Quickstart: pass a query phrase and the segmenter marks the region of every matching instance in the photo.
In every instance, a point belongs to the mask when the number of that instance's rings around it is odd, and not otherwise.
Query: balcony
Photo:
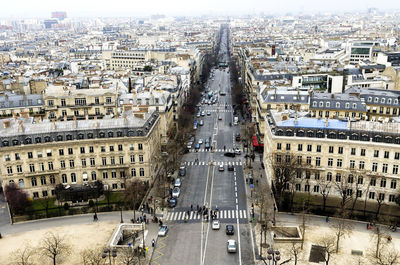
[[[57,174],[61,173],[60,172],[59,170],[43,170],[45,171],[40,171],[30,172],[24,173],[24,177],[32,177],[44,175]]]
[[[112,169],[117,169],[115,168],[119,169],[117,168],[124,169],[129,168],[129,165],[127,164],[113,164],[115,165],[110,164],[108,165],[102,165],[95,167],[99,170]]]

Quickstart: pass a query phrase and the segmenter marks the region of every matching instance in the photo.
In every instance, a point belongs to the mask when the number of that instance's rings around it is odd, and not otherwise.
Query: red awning
[[[258,143],[257,137],[255,136],[253,136],[252,139],[253,145],[254,147],[259,146]]]

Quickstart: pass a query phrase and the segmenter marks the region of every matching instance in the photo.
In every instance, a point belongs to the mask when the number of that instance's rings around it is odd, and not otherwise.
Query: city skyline
[[[5,18],[48,18],[53,11],[66,11],[69,17],[115,17],[117,16],[130,17],[146,16],[154,14],[164,14],[168,16],[179,16],[218,15],[228,16],[252,14],[286,14],[290,13],[297,14],[329,13],[342,12],[364,12],[369,8],[376,8],[383,11],[394,11],[400,8],[400,4],[392,0],[383,0],[378,3],[373,0],[363,1],[359,0],[348,2],[343,0],[328,2],[322,2],[313,0],[301,1],[285,0],[277,2],[268,2],[260,0],[255,0],[247,1],[244,7],[242,2],[224,0],[216,2],[208,0],[197,3],[189,4],[181,0],[174,0],[166,2],[158,0],[153,0],[151,5],[147,2],[134,2],[123,0],[119,0],[113,1],[113,6],[110,10],[108,1],[86,1],[84,2],[75,0],[69,1],[68,5],[62,2],[56,2],[47,0],[33,1],[21,0],[23,1],[10,2],[0,10],[0,17]]]

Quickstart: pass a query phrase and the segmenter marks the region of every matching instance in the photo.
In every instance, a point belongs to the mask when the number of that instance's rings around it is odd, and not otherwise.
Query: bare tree
[[[292,247],[291,245],[290,253],[293,257],[294,263],[294,265],[298,265],[297,264],[299,257],[300,254],[303,248],[301,247],[303,246],[299,246],[298,243],[294,242],[292,242]]]
[[[319,253],[321,254],[321,258],[324,260],[326,265],[328,265],[332,255],[335,251],[335,237],[333,236],[324,236],[326,237],[322,237],[318,242],[318,245],[322,247],[323,247],[323,252]]]
[[[346,206],[349,201],[351,201],[353,193],[353,182],[344,176],[340,176],[340,180],[335,182],[335,188],[341,198],[340,205],[341,213],[339,214],[343,214]],[[337,178],[339,177],[337,176],[336,176]]]
[[[382,242],[385,237],[388,237],[388,235],[384,230],[382,226],[378,225],[376,225],[373,230],[373,236],[372,236],[375,242],[375,253],[374,258],[378,258],[382,247]]]
[[[43,256],[50,258],[52,261],[53,265],[56,265],[58,261],[60,261],[63,256],[65,256],[69,255],[71,250],[71,246],[67,243],[65,237],[61,236],[58,234],[51,233],[47,233],[41,241],[41,246],[40,248]]]
[[[85,265],[99,265],[103,264],[104,261],[102,257],[104,247],[102,246],[98,246],[93,248],[88,248],[80,252],[82,253],[80,253],[82,260],[82,264]]]
[[[382,198],[379,193],[376,199],[378,205],[377,208],[375,216],[375,219],[379,219],[378,218],[381,208],[384,204],[384,199],[383,195]]]
[[[128,183],[124,191],[124,201],[133,209],[134,215],[134,220],[136,220],[136,210],[143,199],[146,193],[146,188],[144,184],[141,180],[137,179],[136,179],[129,182]]]
[[[400,254],[398,251],[392,244],[388,243],[383,246],[379,252],[378,257],[375,258],[375,261],[377,265],[399,265],[400,263]]]
[[[35,251],[30,245],[26,244],[24,246],[18,249],[13,253],[14,261],[9,264],[16,265],[34,265],[34,262],[32,262],[33,256],[35,255]]]
[[[318,179],[317,182],[319,187],[319,193],[321,194],[323,201],[323,205],[322,209],[325,214],[326,207],[326,203],[331,190],[332,184],[332,182],[331,181],[327,181],[324,177],[320,177],[319,181]]]
[[[333,232],[335,236],[336,246],[336,253],[338,253],[339,252],[340,242],[341,239],[351,234],[352,233],[353,225],[347,221],[346,220],[344,215],[342,215],[341,218],[338,218],[332,221],[331,226],[330,224],[331,227],[334,231]]]
[[[118,250],[118,264],[125,265],[133,265],[140,264],[140,254],[135,254],[134,250],[131,248],[122,248]]]

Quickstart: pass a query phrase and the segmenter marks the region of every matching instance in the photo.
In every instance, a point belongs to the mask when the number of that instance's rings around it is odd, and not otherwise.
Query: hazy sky
[[[368,8],[375,7],[386,10],[400,9],[400,0],[289,0],[200,0],[198,1],[188,0],[81,0],[2,0],[3,3],[0,9],[0,17],[26,18],[39,17],[49,17],[52,11],[66,11],[69,17],[124,16],[136,16],[154,14],[179,15],[197,15],[208,14],[233,15],[255,13],[260,13],[269,14],[290,12],[295,13],[301,12],[306,13],[314,12],[345,11],[364,11]]]

